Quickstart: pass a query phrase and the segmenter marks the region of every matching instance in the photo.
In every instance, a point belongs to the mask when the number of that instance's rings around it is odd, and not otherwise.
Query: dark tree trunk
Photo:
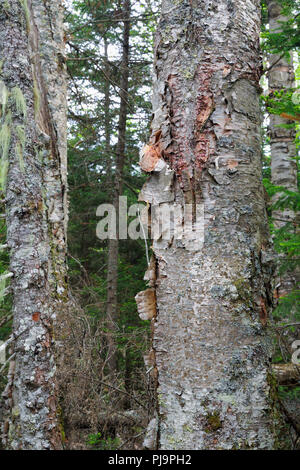
[[[119,115],[118,138],[116,153],[116,173],[115,177],[113,201],[116,212],[117,226],[118,228],[119,211],[119,197],[122,193],[122,179],[125,160],[126,126],[128,107],[128,90],[129,68],[129,52],[130,30],[130,15],[131,5],[130,0],[124,0],[123,6],[124,28],[123,30],[122,53],[120,88],[120,110]],[[107,281],[107,303],[106,312],[110,332],[108,338],[108,363],[110,371],[116,371],[117,349],[115,336],[117,332],[118,308],[118,295],[117,295],[118,281],[119,236],[118,229],[116,239],[109,239],[108,256]]]

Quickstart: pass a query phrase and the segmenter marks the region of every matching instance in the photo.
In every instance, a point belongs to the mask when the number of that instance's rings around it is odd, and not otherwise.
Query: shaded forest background
[[[154,407],[152,370],[147,355],[150,338],[150,323],[139,319],[134,298],[146,285],[143,279],[147,264],[146,247],[142,240],[121,240],[116,247],[96,237],[96,227],[99,220],[95,213],[100,204],[113,202],[120,194],[128,197],[128,206],[138,201],[138,194],[146,178],[138,166],[140,148],[147,142],[152,112],[151,97],[154,34],[159,15],[160,2],[156,0],[134,1],[75,1],[66,5],[65,20],[67,26],[65,39],[68,53],[67,66],[69,77],[69,220],[68,243],[70,284],[76,312],[68,322],[68,329],[65,333],[66,350],[60,370],[62,387],[61,408],[63,415],[66,448],[126,449],[141,449],[146,427]],[[268,201],[269,218],[280,274],[299,269],[300,239],[297,219],[277,228],[273,215],[288,208],[299,214],[300,194],[272,184],[268,124],[268,113],[286,116],[286,125],[295,128],[297,153],[299,149],[300,96],[295,100],[296,88],[274,92],[268,89],[267,74],[270,66],[269,54],[279,54],[294,59],[296,81],[300,81],[300,70],[298,56],[300,43],[299,30],[300,17],[298,1],[282,0],[282,7],[289,20],[282,24],[281,32],[270,34],[268,30],[266,3],[262,2],[263,27],[262,40],[264,74],[262,80],[261,108],[265,118],[263,122],[263,175]],[[274,315],[274,339],[278,342],[274,363],[285,363],[291,361],[290,339],[299,337],[300,308],[299,289],[295,288],[287,295],[278,299]],[[8,287],[4,281],[1,286],[0,329],[0,340],[5,341],[11,333],[11,297],[2,295]],[[281,398],[287,402],[300,403],[300,385],[293,383],[280,387]],[[0,273],[8,271],[9,256],[3,250],[0,254]],[[5,219],[0,219],[0,243],[5,244],[6,234]],[[4,364],[1,371],[0,389],[5,387],[7,368]]]

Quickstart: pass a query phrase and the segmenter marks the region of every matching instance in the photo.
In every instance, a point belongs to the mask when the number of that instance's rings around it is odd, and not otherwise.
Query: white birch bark
[[[273,267],[269,262],[269,238],[261,171],[259,85],[261,67],[259,46],[260,28],[260,2],[256,0],[163,0],[161,18],[156,36],[155,55],[152,136],[142,155],[141,167],[150,172],[163,167],[162,159],[169,165],[167,169],[152,173],[140,196],[149,203],[161,205],[169,201],[174,206],[204,204],[205,221],[203,246],[190,245],[181,241],[156,239],[153,243],[156,281],[151,267],[146,277],[151,278],[150,287],[155,288],[157,312],[153,321],[153,365],[157,382],[157,411],[158,417],[155,447],[161,449],[271,449],[281,445],[278,437],[283,429],[283,423],[276,407],[274,382],[269,369],[272,347],[267,328],[271,308],[270,279]],[[138,297],[140,310],[145,316],[146,296],[143,304],[141,293]]]

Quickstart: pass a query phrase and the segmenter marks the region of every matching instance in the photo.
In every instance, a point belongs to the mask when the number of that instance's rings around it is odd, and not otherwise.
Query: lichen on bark
[[[260,29],[260,2],[256,0],[184,0],[177,2],[163,0],[161,17],[156,36],[155,51],[152,134],[146,150],[142,155],[144,168],[152,173],[140,197],[150,204],[163,205],[165,196],[157,171],[157,153],[172,173],[172,183],[168,188],[168,203],[172,205],[204,205],[204,244],[198,249],[190,249],[175,238],[166,242],[160,238],[153,241],[157,277],[155,283],[157,314],[153,320],[153,348],[157,373],[157,406],[158,420],[157,445],[159,449],[272,449],[278,444],[274,429],[282,420],[279,414],[274,414],[274,404],[268,377],[273,345],[267,327],[272,307],[271,278],[274,269],[268,253],[270,246],[261,169],[259,86],[261,67],[259,43]],[[149,147],[156,150],[150,154]]]
[[[0,0],[0,58],[2,65],[0,78],[9,92],[5,113],[11,113],[10,126],[11,135],[7,159],[8,169],[5,198],[7,227],[7,242],[10,252],[11,288],[13,295],[13,343],[14,365],[4,395],[6,407],[6,418],[3,424],[3,441],[7,449],[61,449],[61,434],[58,413],[58,402],[56,378],[56,352],[55,333],[56,323],[68,300],[66,285],[66,235],[67,211],[66,196],[67,192],[66,155],[66,81],[65,66],[59,57],[64,55],[62,16],[62,5],[60,1],[44,2],[37,0],[11,0],[7,11],[5,1]],[[38,108],[36,104],[37,93],[40,99]],[[2,114],[2,125],[5,118]]]

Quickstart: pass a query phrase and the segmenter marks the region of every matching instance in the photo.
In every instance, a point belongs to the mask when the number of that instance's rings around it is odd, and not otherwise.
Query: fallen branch
[[[0,328],[7,323],[14,317],[12,316],[14,315],[10,314],[6,316],[0,320]]]
[[[1,368],[0,370],[0,374],[2,374],[2,373],[5,369],[6,367],[12,360],[15,356],[16,353],[13,353],[5,362]]]
[[[122,390],[104,382],[100,381],[98,382],[105,386],[123,394],[130,397],[132,399],[137,403],[143,408],[145,408],[147,407],[143,404],[132,395],[123,390]]]
[[[300,366],[297,365],[292,363],[287,363],[285,364],[273,364],[272,367],[273,372],[276,378],[279,385],[293,385],[300,382]]]

